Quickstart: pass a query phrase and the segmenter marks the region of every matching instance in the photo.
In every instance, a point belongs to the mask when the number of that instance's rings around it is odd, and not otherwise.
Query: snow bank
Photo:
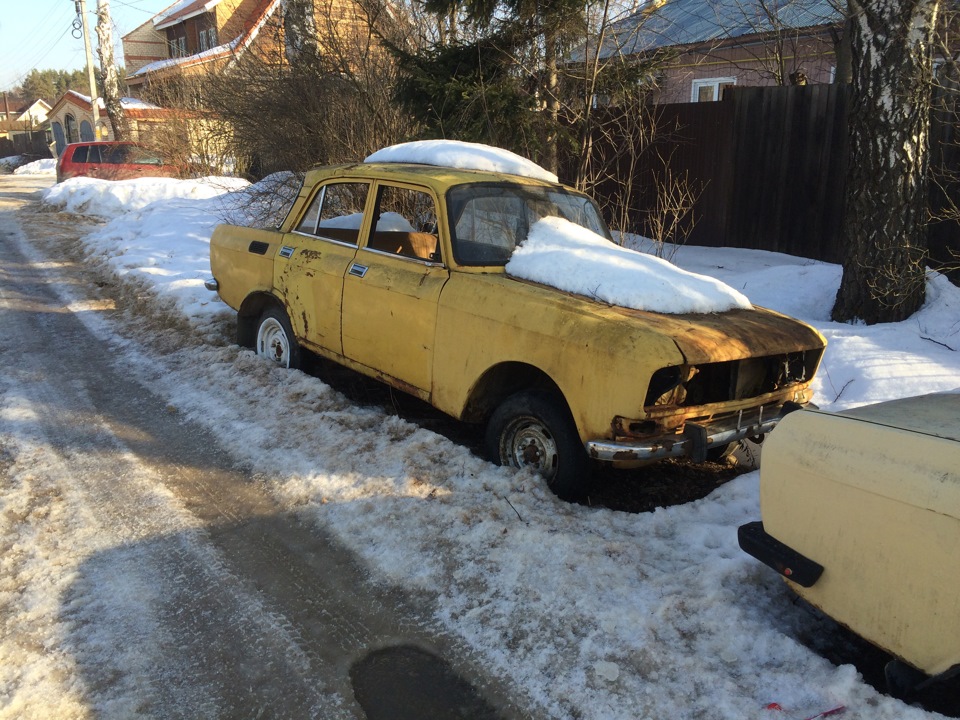
[[[234,178],[206,178],[198,180],[187,180],[147,177],[121,181],[111,181],[77,176],[51,187],[44,192],[41,202],[61,211],[104,218],[110,218],[142,209],[154,202],[178,199],[204,200],[216,197],[232,190],[238,190],[250,185],[247,181]]]
[[[244,193],[251,187],[247,181],[231,178],[208,178],[200,180],[181,180],[169,178],[143,178],[121,181],[108,181],[89,178],[74,178],[49,188],[43,195],[42,202],[61,211],[112,219],[87,237],[87,243],[93,252],[106,257],[120,276],[139,280],[154,288],[159,296],[173,302],[180,312],[192,318],[208,317],[226,309],[202,284],[210,276],[209,240],[214,228],[239,208],[244,212],[251,212],[252,199]]]
[[[526,240],[516,249],[506,267],[508,274],[623,307],[673,314],[690,313],[715,313],[737,308],[751,308],[750,302],[744,295],[715,279],[683,270],[664,260],[616,245],[590,231],[563,218],[552,217],[542,219],[533,225]]]
[[[0,158],[0,171],[9,172],[21,162],[21,156],[17,155],[15,156],[9,156]]]
[[[557,176],[527,159],[507,150],[481,144],[446,140],[428,140],[411,142],[388,147],[380,150],[367,157],[364,162],[411,163],[512,174],[538,179],[554,183],[558,182]]]
[[[43,159],[32,162],[19,167],[14,170],[12,174],[19,175],[48,175],[56,173],[56,159]]]

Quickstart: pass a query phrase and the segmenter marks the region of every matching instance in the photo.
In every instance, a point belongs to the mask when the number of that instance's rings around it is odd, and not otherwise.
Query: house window
[[[79,137],[76,118],[71,114],[67,114],[65,117],[66,137],[66,141],[68,144],[78,142],[80,138]]]
[[[216,47],[216,28],[210,28],[208,29],[200,30],[199,35],[200,51],[202,52]]]
[[[707,78],[694,80],[692,84],[691,102],[708,102],[722,99],[724,91],[726,88],[736,85],[736,78],[732,77],[723,77],[719,78]]]

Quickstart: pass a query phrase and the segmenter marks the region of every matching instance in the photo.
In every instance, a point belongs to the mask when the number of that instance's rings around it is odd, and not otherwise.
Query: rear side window
[[[87,162],[89,146],[82,146],[74,148],[72,157],[72,161],[76,163],[85,163]]]
[[[359,231],[363,221],[363,213],[369,188],[369,183],[347,182],[327,184],[316,195],[296,230],[300,232],[354,245],[358,243]]]
[[[131,152],[131,147],[127,145],[118,145],[116,146],[102,146],[102,162],[112,164],[124,164],[128,163]]]
[[[88,152],[86,162],[91,163],[102,163],[101,157],[100,146],[92,145],[94,146],[88,146]]]

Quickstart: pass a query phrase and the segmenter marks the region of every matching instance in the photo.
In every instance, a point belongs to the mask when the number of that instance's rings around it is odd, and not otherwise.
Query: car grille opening
[[[646,407],[669,405],[685,407],[752,398],[768,394],[799,383],[804,383],[812,378],[822,350],[796,352],[764,357],[703,364],[682,369],[675,366],[658,370],[651,379],[645,403]]]

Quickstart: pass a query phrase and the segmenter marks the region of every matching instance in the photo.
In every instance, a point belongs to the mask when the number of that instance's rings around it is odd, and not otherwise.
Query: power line
[[[56,33],[57,29],[62,26],[62,22],[69,21],[70,15],[65,13],[67,6],[65,0],[54,0],[55,4],[43,9],[38,13],[43,19],[35,25],[34,33],[24,33],[19,42],[11,46],[10,51],[12,57],[17,57],[28,54],[40,44],[45,42]]]

